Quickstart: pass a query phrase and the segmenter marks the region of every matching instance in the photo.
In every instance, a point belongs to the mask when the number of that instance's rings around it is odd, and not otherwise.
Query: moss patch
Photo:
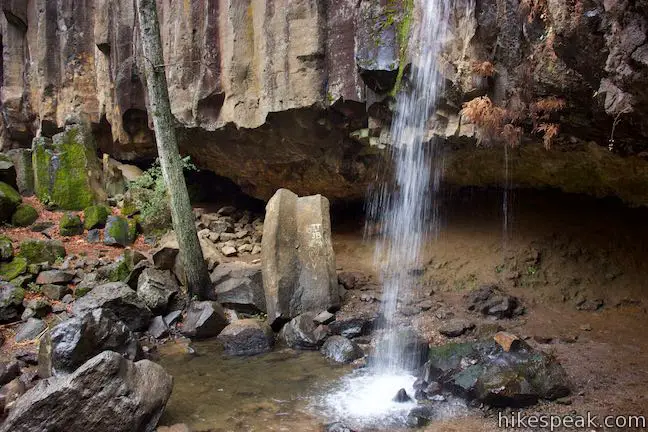
[[[91,229],[104,227],[106,223],[108,217],[111,213],[111,209],[107,206],[103,205],[97,205],[88,207],[84,211],[84,227],[89,230]]]
[[[18,206],[22,202],[22,198],[18,192],[14,188],[8,184],[0,181],[0,222],[6,222],[10,221],[11,217]]]
[[[32,225],[38,218],[38,214],[37,210],[33,207],[27,204],[20,204],[12,216],[12,225],[19,227],[26,227]]]
[[[15,257],[11,262],[7,262],[0,264],[0,279],[6,281],[10,281],[15,279],[27,271],[27,260],[21,257]]]
[[[31,264],[37,264],[45,262],[52,264],[59,258],[65,257],[66,253],[64,246],[61,242],[53,240],[32,240],[34,239],[21,242],[19,255],[27,260]]]

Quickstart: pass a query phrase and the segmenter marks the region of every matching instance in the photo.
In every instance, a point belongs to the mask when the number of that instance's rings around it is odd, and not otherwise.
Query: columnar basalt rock
[[[331,231],[328,200],[320,195],[305,197],[299,197],[287,189],[280,189],[267,204],[262,247],[262,272],[268,319],[275,326],[305,313],[317,314],[325,310],[336,308],[340,302],[334,254],[331,238]]]
[[[389,143],[390,97],[402,74],[407,83],[407,65],[417,52],[415,39],[408,54],[403,48],[409,26],[416,27],[419,2],[378,2],[367,0],[241,0],[199,0],[188,2],[161,1],[159,7],[166,70],[173,113],[176,117],[181,149],[199,166],[231,179],[256,198],[269,199],[278,187],[287,187],[301,195],[323,192],[330,200],[362,198],[384,155],[378,150]],[[612,158],[597,158],[597,151],[583,154],[601,173],[583,180],[561,176],[558,187],[571,191],[619,196],[632,204],[648,204],[648,194],[638,192],[632,174],[648,172],[646,159],[648,56],[646,0],[630,2],[548,0],[540,13],[530,13],[516,0],[479,1],[473,10],[467,0],[453,2],[450,35],[443,57],[443,73],[448,84],[435,125],[435,132],[464,142],[476,132],[459,114],[463,102],[487,93],[495,103],[524,114],[530,103],[549,96],[565,98],[567,109],[551,120],[559,123],[567,151],[575,141],[613,149]],[[147,160],[156,154],[142,69],[145,61],[136,32],[137,11],[131,0],[89,0],[61,5],[43,0],[4,1],[0,21],[2,45],[0,108],[0,145],[3,150],[31,147],[31,139],[47,140],[73,122],[90,123],[99,149],[120,160]],[[484,178],[454,172],[458,166],[474,173],[483,169],[471,152],[460,152],[458,164],[446,168],[450,184],[490,185],[502,183],[502,173]],[[536,172],[516,178],[513,183],[533,187],[556,186],[552,172],[562,164],[561,152],[554,150]],[[523,153],[523,162],[536,162],[536,152]],[[522,122],[528,136],[536,138],[531,125]],[[500,168],[500,160],[488,166]]]

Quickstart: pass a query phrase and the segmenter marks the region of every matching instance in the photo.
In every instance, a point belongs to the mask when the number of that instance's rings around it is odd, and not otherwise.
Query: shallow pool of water
[[[332,364],[318,352],[298,352],[290,350],[278,350],[268,354],[251,357],[235,358],[224,356],[218,343],[214,341],[192,343],[195,354],[184,354],[182,347],[175,347],[173,342],[161,348],[162,356],[160,363],[174,378],[174,390],[160,424],[167,425],[186,423],[197,431],[320,431],[327,420],[312,410],[312,402],[315,397],[342,377],[352,371],[351,367]]]

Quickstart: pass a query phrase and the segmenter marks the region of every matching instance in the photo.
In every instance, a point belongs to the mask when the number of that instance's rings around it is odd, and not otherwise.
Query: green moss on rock
[[[79,216],[71,213],[67,213],[61,218],[59,227],[61,235],[66,236],[73,236],[82,234],[84,230],[84,225]]]
[[[13,247],[12,240],[8,237],[0,234],[0,261],[10,261],[13,257]]]
[[[27,260],[21,257],[16,257],[10,262],[0,263],[0,279],[5,281],[9,281],[13,280],[17,278],[21,275],[27,272]]]
[[[19,227],[26,227],[31,225],[37,220],[39,215],[37,210],[33,207],[27,204],[20,204],[12,216],[12,225]]]
[[[22,201],[22,197],[20,195],[13,187],[6,183],[0,181],[0,222],[9,222],[12,216],[16,209]]]
[[[49,205],[68,210],[81,210],[104,198],[105,194],[99,185],[100,166],[95,154],[95,144],[91,132],[82,126],[73,126],[54,136],[53,141],[46,138],[38,138],[33,141],[32,156],[33,160],[36,194],[41,201]]]
[[[104,232],[104,242],[106,245],[121,246],[126,246],[132,243],[129,223],[127,219],[119,216],[110,216],[107,220]]]
[[[47,262],[51,264],[55,262],[58,258],[62,258],[66,256],[66,252],[64,246],[60,241],[52,240],[39,240],[32,239],[21,242],[19,256],[23,257],[31,264],[37,264]]]
[[[104,205],[96,205],[88,207],[84,210],[84,227],[89,230],[96,228],[101,228],[105,226],[108,216],[111,215],[111,210],[108,206]]]

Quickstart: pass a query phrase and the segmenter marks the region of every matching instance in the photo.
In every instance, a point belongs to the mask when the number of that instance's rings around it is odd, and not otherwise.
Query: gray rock
[[[217,339],[223,344],[225,353],[236,356],[253,355],[271,351],[274,344],[274,335],[272,330],[267,323],[254,319],[243,319],[231,323],[219,334]]]
[[[224,309],[216,302],[206,301],[200,302],[192,302],[189,307],[182,328],[182,334],[187,337],[200,339],[214,337],[218,335],[228,324],[227,318]]]
[[[485,285],[467,295],[468,310],[475,311],[488,316],[493,316],[500,319],[513,317],[522,314],[524,310],[518,298],[503,293],[497,286],[491,285]]]
[[[335,315],[327,311],[323,311],[314,318],[315,323],[317,324],[321,324],[325,325],[330,323],[334,321],[335,319]]]
[[[237,256],[238,252],[236,248],[232,246],[226,245],[221,248],[221,252],[224,256],[228,257]]]
[[[86,238],[89,243],[99,243],[101,240],[101,230],[96,228],[88,231],[87,236]]]
[[[17,333],[16,331],[15,340],[16,342],[20,342],[28,340],[33,340],[37,338],[47,327],[46,323],[40,319],[34,318],[29,318],[26,322],[19,327]]]
[[[23,306],[28,309],[32,309],[35,313],[36,316],[41,317],[45,317],[51,310],[51,304],[47,299],[43,298],[34,298],[30,300],[23,300]]]
[[[20,376],[21,372],[19,363],[15,361],[10,362],[6,362],[2,361],[4,362],[0,362],[0,387],[8,383],[14,379]]]
[[[70,292],[70,290],[67,286],[63,285],[46,284],[41,286],[41,292],[48,298],[56,301],[60,300]]]
[[[40,382],[19,399],[1,428],[0,432],[70,431],[117,432],[153,432],[168,400],[173,386],[173,380],[161,366],[147,360],[134,363],[111,351],[105,351],[85,363],[71,375],[51,378]]]
[[[127,246],[133,243],[134,239],[132,237],[130,232],[128,220],[120,216],[109,216],[106,222],[106,225],[104,231],[104,244],[115,246]]]
[[[47,284],[65,284],[71,281],[75,277],[75,273],[58,270],[47,270],[49,271],[44,271],[38,274],[36,281],[36,284],[42,285]]]
[[[350,363],[357,359],[362,357],[364,354],[361,348],[354,342],[341,336],[331,336],[326,340],[321,349],[321,353],[326,357],[338,363]]]
[[[0,261],[11,261],[14,255],[13,246],[11,239],[3,235],[0,235]]]
[[[162,313],[166,312],[167,307],[173,296],[177,295],[180,290],[180,288],[174,276],[168,270],[164,271],[151,268],[144,269],[139,277],[137,287],[137,293],[141,300],[155,313]]]
[[[337,319],[328,325],[329,329],[332,334],[339,335],[347,338],[351,338],[366,335],[370,332],[374,324],[374,319],[366,317],[353,317],[355,318],[341,319]]]
[[[457,337],[462,335],[468,331],[474,329],[475,324],[469,321],[462,319],[452,319],[443,324],[439,329],[439,333],[444,336],[452,338]]]
[[[24,289],[15,286],[9,283],[0,282],[0,322],[4,322],[14,320],[22,313],[23,307],[22,305],[25,293]]]
[[[153,338],[158,339],[164,338],[169,336],[169,328],[166,322],[162,316],[155,316],[152,320],[147,331]]]
[[[31,318],[34,317],[36,317],[36,313],[33,309],[27,308],[23,311],[23,312],[20,318],[22,321],[26,321]]]
[[[320,348],[326,339],[328,333],[325,326],[319,326],[314,323],[314,316],[309,313],[297,316],[284,326],[279,334],[279,339],[290,348],[304,350],[316,350]]]
[[[273,326],[277,322],[286,321],[304,313],[317,313],[339,307],[340,302],[335,264],[335,257],[332,245],[329,209],[329,202],[325,197],[318,195],[300,198],[287,189],[279,189],[267,204],[262,244],[262,262],[263,280],[269,321]]]
[[[407,393],[405,389],[401,388],[397,393],[393,399],[393,401],[400,403],[403,403],[410,402],[412,399]]]
[[[177,310],[171,312],[164,317],[165,322],[170,326],[171,326],[177,321],[178,321],[182,314],[182,310]]]
[[[243,262],[231,262],[221,264],[215,268],[211,275],[211,279],[214,288],[213,292],[214,296],[211,300],[216,300],[223,305],[236,311],[249,313],[266,312],[266,305],[260,264],[250,264]]]
[[[120,282],[115,282],[97,286],[84,296],[76,301],[72,310],[75,315],[79,316],[91,310],[101,308],[110,310],[133,331],[144,330],[147,328],[152,315],[150,310],[143,301],[139,298],[138,294],[124,283]]]
[[[137,339],[130,329],[111,311],[107,309],[95,309],[83,315],[70,319],[59,324],[52,329],[41,340],[39,350],[39,376],[44,378],[61,373],[69,373],[73,372],[84,363],[96,355],[107,350],[118,353],[130,360],[137,360],[141,358],[141,349]]]

